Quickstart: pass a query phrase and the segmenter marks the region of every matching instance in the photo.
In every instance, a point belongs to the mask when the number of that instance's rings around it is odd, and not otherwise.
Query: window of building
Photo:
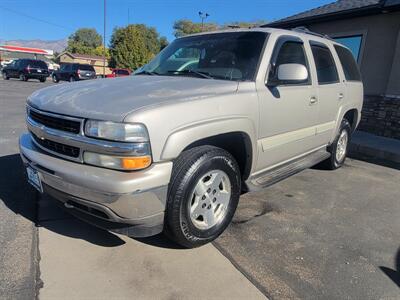
[[[343,47],[336,45],[334,47],[337,53],[343,69],[346,80],[353,81],[360,81],[361,77],[356,63],[354,58],[351,52],[347,49]]]
[[[334,38],[337,42],[342,44],[349,48],[351,51],[351,52],[356,60],[357,61],[359,61],[361,47],[362,39],[362,35],[353,35],[355,36],[336,37]]]
[[[317,75],[319,84],[324,84],[337,83],[339,80],[337,71],[336,66],[331,53],[327,47],[318,45],[311,45],[311,47],[316,67]]]

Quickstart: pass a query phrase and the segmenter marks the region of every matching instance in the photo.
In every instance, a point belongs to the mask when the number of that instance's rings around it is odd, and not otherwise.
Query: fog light
[[[107,155],[89,152],[84,152],[83,158],[85,163],[92,165],[99,166],[112,169],[123,170],[138,170],[146,168],[151,164],[151,156],[139,156],[135,157],[117,156]]]

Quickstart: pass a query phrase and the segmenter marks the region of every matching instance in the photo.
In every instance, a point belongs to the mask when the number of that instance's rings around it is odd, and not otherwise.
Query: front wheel
[[[174,163],[168,194],[165,222],[165,233],[179,244],[188,248],[198,247],[215,239],[224,231],[231,221],[237,206],[241,189],[241,182],[240,171],[237,163],[230,153],[222,149],[211,146],[200,146],[183,152]]]
[[[19,75],[19,80],[22,81],[28,81],[28,79],[26,75],[22,73]]]
[[[54,83],[58,83],[59,81],[56,75],[54,75],[52,76],[52,80]]]
[[[3,71],[2,76],[4,80],[9,80],[9,78],[6,72],[4,72]]]
[[[338,133],[333,143],[329,147],[328,149],[331,154],[330,158],[323,162],[324,167],[333,170],[340,168],[344,163],[347,155],[348,147],[350,140],[351,136],[351,132],[352,132],[350,123],[345,119],[343,119]]]

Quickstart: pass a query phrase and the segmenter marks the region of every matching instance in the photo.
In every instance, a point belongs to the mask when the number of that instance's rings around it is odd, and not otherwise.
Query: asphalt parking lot
[[[266,296],[275,299],[301,298],[312,299],[400,299],[400,171],[355,160],[348,160],[344,168],[333,172],[314,168],[303,172],[261,192],[245,195],[241,199],[233,224],[214,244],[192,250],[181,249],[161,236],[137,240],[109,233],[76,220],[57,207],[52,199],[37,195],[25,182],[25,174],[18,155],[18,135],[25,130],[24,117],[26,97],[35,90],[53,84],[34,81],[0,80],[0,246],[0,298],[14,298],[33,299],[38,290],[41,299],[136,298],[178,299],[205,298],[260,299]]]

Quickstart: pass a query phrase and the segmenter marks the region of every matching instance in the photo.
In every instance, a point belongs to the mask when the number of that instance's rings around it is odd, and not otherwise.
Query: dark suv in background
[[[49,76],[48,66],[44,61],[32,59],[19,59],[14,61],[2,69],[2,75],[5,80],[7,80],[10,78],[18,78],[22,81],[26,81],[30,79],[37,79],[41,82],[45,82],[47,77]]]
[[[60,81],[69,81],[71,82],[81,80],[91,79],[95,79],[96,77],[96,73],[93,67],[93,66],[86,64],[70,63],[72,64],[67,63],[69,64],[61,64],[60,69],[57,71],[53,72],[52,78],[54,83],[56,83]]]

